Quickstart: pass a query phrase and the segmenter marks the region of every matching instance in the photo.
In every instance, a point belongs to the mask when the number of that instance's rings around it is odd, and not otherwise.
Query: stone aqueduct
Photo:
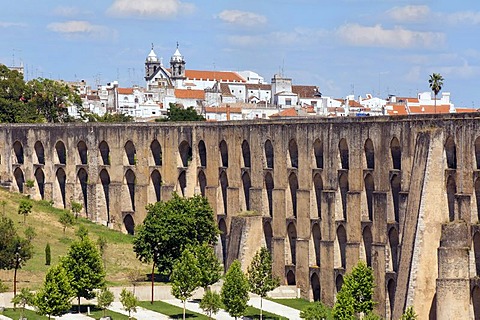
[[[422,319],[480,319],[480,119],[477,114],[463,115],[346,119],[305,119],[292,121],[156,124],[4,125],[0,127],[1,183],[37,199],[52,200],[55,206],[66,207],[74,200],[84,204],[84,214],[91,219],[131,233],[144,217],[146,204],[169,198],[174,191],[185,196],[203,194],[213,206],[221,232],[220,251],[226,264],[237,258],[247,261],[260,245],[266,245],[272,252],[275,272],[287,284],[299,286],[302,296],[332,304],[345,274],[361,259],[373,268],[376,281],[375,296],[377,311],[388,318],[398,319],[405,307],[412,304]],[[254,210],[258,215],[241,213]]]

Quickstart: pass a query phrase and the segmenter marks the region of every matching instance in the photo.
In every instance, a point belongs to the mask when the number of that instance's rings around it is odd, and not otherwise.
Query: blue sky
[[[391,94],[402,96],[415,96],[418,91],[428,91],[428,79],[431,72],[441,73],[445,79],[444,90],[449,91],[456,106],[480,106],[480,0],[452,0],[413,1],[391,0],[209,0],[85,0],[81,1],[37,0],[4,1],[0,13],[0,62],[9,65],[22,61],[27,69],[27,78],[44,77],[68,80],[86,79],[92,84],[119,80],[121,85],[143,84],[144,60],[154,42],[156,53],[168,63],[178,41],[188,69],[207,70],[254,70],[270,81],[275,73],[282,73],[296,84],[318,85],[325,96],[341,97],[353,93],[357,96],[369,93],[384,96]]]

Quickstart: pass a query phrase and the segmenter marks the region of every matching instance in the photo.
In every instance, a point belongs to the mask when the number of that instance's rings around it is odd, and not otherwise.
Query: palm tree
[[[434,74],[430,75],[429,84],[431,89],[434,93],[435,98],[434,103],[434,111],[436,114],[436,105],[437,95],[440,91],[442,88],[444,79],[443,78],[439,73],[432,73]]]

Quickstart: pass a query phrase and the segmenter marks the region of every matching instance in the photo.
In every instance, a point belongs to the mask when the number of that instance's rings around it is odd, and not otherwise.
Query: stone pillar
[[[109,205],[110,213],[110,217],[113,228],[118,230],[122,230],[123,223],[122,208],[121,204],[122,204],[122,182],[114,182],[112,181],[109,186],[109,199],[110,203]]]
[[[263,198],[262,189],[260,188],[255,188],[251,187],[250,190],[250,210],[255,211],[260,214],[262,214],[263,208],[262,200]]]
[[[346,272],[350,272],[357,264],[359,259],[360,246],[360,242],[362,238],[361,229],[361,214],[360,209],[361,197],[361,193],[356,191],[350,191],[347,195],[347,219],[346,230],[347,234],[346,255]]]
[[[296,249],[296,279],[297,285],[301,290],[301,296],[308,299],[309,297],[310,284],[309,265],[309,245],[311,230],[310,225],[310,190],[300,189],[297,192],[297,221],[296,226],[297,230]]]
[[[218,213],[217,202],[217,191],[218,187],[216,186],[206,186],[205,192],[205,196],[207,199],[212,208],[215,215],[219,214]]]
[[[455,203],[455,207],[456,219],[462,220],[467,222],[471,221],[471,207],[470,203],[471,203],[470,195],[462,194],[456,194],[455,196],[456,200]]]
[[[470,315],[469,310],[470,295],[469,262],[470,230],[467,223],[459,221],[447,224],[442,226],[442,234],[439,248],[438,249],[438,278],[436,282],[436,308],[437,320],[464,319],[469,319]]]
[[[320,265],[320,272],[321,294],[321,301],[329,306],[333,306],[334,302],[335,290],[334,265],[334,241],[320,241],[320,254],[321,258]]]
[[[373,269],[375,282],[374,295],[373,297],[376,302],[375,308],[375,312],[382,317],[385,317],[386,304],[385,279],[386,268],[385,257],[385,250],[387,226],[387,212],[386,208],[387,204],[387,194],[384,192],[379,192],[377,191],[373,193],[374,209],[374,219],[372,227],[372,235],[373,239],[372,248],[372,261],[371,265]]]
[[[273,212],[272,227],[273,231],[272,248],[272,257],[273,263],[272,267],[274,275],[280,278],[282,283],[284,283],[285,275],[285,241],[286,231],[285,208],[285,189],[274,189],[272,194],[273,202]]]
[[[161,189],[162,201],[167,201],[171,199],[175,188],[174,185],[161,184]]]

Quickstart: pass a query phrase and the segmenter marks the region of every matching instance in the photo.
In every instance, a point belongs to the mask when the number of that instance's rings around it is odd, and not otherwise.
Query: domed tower
[[[161,67],[161,63],[154,51],[153,44],[151,50],[146,59],[145,64],[145,80],[148,81],[152,79],[157,72],[160,67]]]
[[[170,63],[171,73],[171,77],[173,80],[180,79],[185,79],[185,62],[184,58],[179,51],[178,47],[178,43],[177,42],[177,47],[175,52],[171,58]]]

